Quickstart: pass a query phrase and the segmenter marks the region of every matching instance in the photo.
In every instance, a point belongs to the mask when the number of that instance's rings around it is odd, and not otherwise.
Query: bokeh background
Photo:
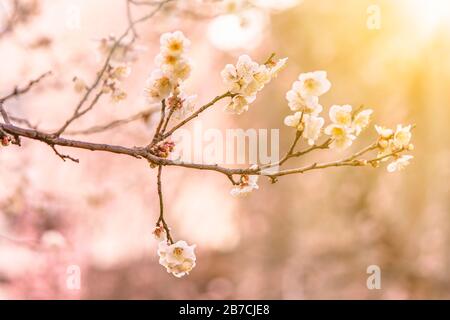
[[[443,0],[340,0],[269,1],[259,0],[241,10],[231,11],[217,1],[176,1],[149,21],[139,26],[141,52],[130,76],[124,83],[129,98],[117,105],[104,98],[92,113],[77,122],[72,129],[79,129],[125,117],[147,107],[142,97],[142,90],[148,75],[153,68],[160,33],[181,29],[192,41],[190,55],[195,63],[193,75],[188,82],[189,91],[198,95],[198,105],[224,91],[219,74],[225,63],[233,63],[240,54],[249,53],[255,60],[262,61],[272,52],[289,57],[288,67],[260,94],[248,112],[239,116],[225,115],[219,106],[201,116],[204,127],[220,128],[280,128],[281,150],[288,148],[293,132],[281,124],[289,111],[284,96],[300,72],[326,70],[333,87],[320,101],[326,109],[333,104],[367,105],[375,110],[373,122],[393,127],[396,123],[415,124],[413,161],[406,171],[389,175],[384,168],[335,168],[282,178],[276,185],[262,179],[258,191],[243,199],[231,198],[229,181],[219,174],[176,168],[164,169],[163,178],[167,219],[176,238],[197,244],[198,264],[189,276],[177,280],[159,265],[151,232],[158,214],[155,172],[144,163],[127,157],[76,150],[63,150],[81,159],[80,164],[61,161],[48,146],[34,141],[23,141],[23,147],[0,148],[0,298],[75,299],[323,299],[327,298],[344,299],[450,299],[450,235],[449,164],[450,2]],[[99,0],[21,1],[21,15],[12,28],[4,29],[14,1],[2,0],[0,4],[0,97],[44,72],[52,69],[52,75],[19,99],[8,101],[6,107],[11,114],[26,118],[44,130],[56,129],[72,111],[80,95],[73,91],[72,77],[77,76],[91,82],[102,63],[96,49],[99,39],[112,33],[121,34],[127,25],[125,1]],[[104,133],[76,138],[126,145],[145,145],[153,132],[151,120],[133,123]],[[382,290],[367,290],[367,269],[369,265],[379,265],[382,273]],[[66,286],[68,266],[78,266],[81,271],[81,290],[71,290]],[[327,151],[320,151],[289,165],[336,159],[343,155]],[[354,151],[376,138],[371,126],[347,153]],[[132,10],[137,17],[149,8],[140,6]]]

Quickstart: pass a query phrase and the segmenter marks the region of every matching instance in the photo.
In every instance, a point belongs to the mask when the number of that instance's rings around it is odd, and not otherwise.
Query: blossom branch
[[[12,122],[2,103],[11,97],[27,92],[35,82],[30,82],[29,86],[22,89],[15,89],[13,93],[0,100],[0,110],[3,120],[0,124],[0,137],[3,145],[7,145],[11,134],[20,147],[20,136],[47,144],[63,160],[79,161],[75,158],[60,152],[58,147],[65,147],[125,155],[148,162],[152,168],[157,168],[157,190],[159,201],[159,215],[154,232],[160,242],[158,248],[160,263],[166,267],[167,271],[179,277],[189,273],[195,265],[194,247],[181,240],[175,243],[170,233],[170,229],[165,219],[162,183],[162,168],[172,166],[198,170],[212,171],[225,175],[234,186],[230,193],[235,196],[245,195],[258,188],[258,176],[264,176],[276,182],[279,177],[333,167],[379,165],[380,161],[390,158],[395,160],[388,165],[389,172],[402,169],[412,157],[408,155],[398,156],[402,151],[412,150],[410,126],[398,125],[396,131],[375,126],[378,136],[377,141],[343,159],[322,163],[313,163],[306,166],[272,172],[264,169],[284,166],[289,159],[299,157],[318,149],[346,150],[368,125],[372,110],[353,109],[350,105],[333,105],[329,111],[330,124],[323,129],[326,120],[319,115],[323,109],[318,99],[332,87],[325,70],[301,74],[286,96],[289,108],[296,113],[286,117],[283,123],[295,129],[295,137],[284,156],[278,162],[260,166],[255,164],[247,168],[229,168],[214,164],[195,163],[169,159],[175,145],[169,138],[179,129],[222,100],[231,98],[225,110],[235,114],[246,112],[255,100],[257,95],[278,73],[286,64],[287,58],[274,61],[274,53],[261,65],[246,55],[240,56],[236,65],[227,64],[221,73],[227,91],[192,112],[191,97],[185,94],[182,84],[190,75],[192,66],[185,53],[191,42],[179,31],[163,34],[160,39],[161,49],[155,60],[157,66],[146,85],[145,92],[149,103],[160,103],[160,118],[150,144],[144,147],[131,147],[63,138],[62,134],[85,134],[101,132],[135,120],[148,117],[151,113],[144,111],[128,118],[78,131],[67,131],[70,125],[93,109],[104,94],[112,92],[112,97],[121,100],[127,94],[120,90],[116,91],[115,81],[122,79],[127,72],[125,67],[115,66],[113,56],[118,47],[127,49],[137,36],[136,25],[154,16],[164,5],[174,0],[145,3],[154,6],[154,10],[134,21],[131,13],[132,5],[144,5],[140,1],[126,0],[128,27],[120,37],[107,43],[106,58],[91,86],[76,83],[76,88],[81,87],[85,92],[75,107],[71,115],[55,133],[44,133],[27,122],[16,119]],[[296,151],[302,137],[310,146],[304,150]],[[181,121],[169,128],[170,121],[175,112]],[[378,155],[367,160],[362,157],[374,150],[378,150]],[[132,32],[132,42],[124,45],[122,41]],[[323,143],[316,143],[324,133],[328,137]],[[13,122],[25,124],[28,128],[17,127]]]
[[[166,0],[160,2],[156,5],[155,9],[148,14],[130,23],[128,27],[118,39],[116,39],[109,52],[102,67],[98,73],[92,85],[88,87],[85,93],[75,108],[72,117],[63,124],[60,129],[58,129],[53,135],[60,136],[64,132],[71,123],[86,113],[96,104],[94,103],[84,112],[80,112],[80,111],[84,104],[88,99],[93,91],[100,83],[104,75],[107,71],[110,66],[110,62],[115,51],[118,47],[121,42],[126,38],[130,31],[132,31],[136,25],[149,19],[153,17],[156,13],[160,11],[164,5],[175,0]],[[97,94],[97,95],[94,99],[95,102],[97,101],[101,94]]]

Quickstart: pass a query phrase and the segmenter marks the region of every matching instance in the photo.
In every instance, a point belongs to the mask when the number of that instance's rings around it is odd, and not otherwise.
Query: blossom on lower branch
[[[159,259],[159,263],[166,268],[167,272],[172,274],[177,277],[181,277],[188,274],[196,266],[196,258],[194,250],[197,245],[188,245],[185,241],[181,240],[173,244],[170,237],[168,238],[166,231],[163,225],[157,225],[153,232],[155,239],[159,241],[157,252]]]
[[[402,170],[408,165],[410,160],[413,159],[413,156],[409,155],[404,155],[390,163],[387,167],[387,171],[389,172],[393,172]]]
[[[159,243],[157,252],[159,256],[159,263],[165,267],[168,273],[172,273],[175,277],[181,277],[188,274],[195,267],[196,263],[196,257],[194,251],[196,245],[189,246],[185,241],[180,240],[172,244],[168,244],[167,241],[162,241]]]
[[[257,183],[259,176],[257,175],[241,175],[240,183],[236,185],[230,192],[231,196],[239,197],[246,196],[254,190],[260,189]],[[256,169],[257,167],[256,165],[252,165],[249,169]]]

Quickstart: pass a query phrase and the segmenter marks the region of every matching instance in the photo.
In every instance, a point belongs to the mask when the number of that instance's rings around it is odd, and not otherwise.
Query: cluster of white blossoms
[[[256,94],[264,88],[264,86],[277,76],[278,72],[285,66],[287,59],[286,57],[275,62],[271,59],[266,63],[261,65],[254,61],[247,55],[241,55],[238,59],[236,65],[228,64],[225,67],[221,72],[222,79],[230,93],[233,94],[230,103],[226,106],[225,110],[231,113],[240,114],[248,110],[249,105],[256,99]]]
[[[192,68],[192,64],[190,60],[186,55],[187,50],[190,45],[190,41],[185,37],[181,31],[176,31],[172,33],[164,33],[160,38],[160,53],[156,56],[155,61],[158,68],[152,72],[147,82],[145,89],[145,95],[149,103],[158,103],[167,98],[169,102],[169,106],[179,113],[176,116],[180,118],[185,116],[185,114],[193,110],[193,100],[196,96],[189,96],[182,91],[181,87],[183,83],[190,75]]]
[[[179,278],[189,274],[189,272],[196,266],[196,258],[194,250],[196,245],[189,246],[186,242],[181,240],[171,244],[167,239],[166,232],[162,226],[158,226],[154,229],[153,233],[155,237],[159,242],[157,251],[159,258],[159,263],[166,268],[167,272],[170,273]]]
[[[412,136],[411,130],[412,126],[411,125],[405,126],[399,124],[395,131],[391,129],[375,125],[375,128],[379,136],[379,138],[377,146],[379,151],[378,156],[381,160],[379,161],[387,161],[391,154],[394,159],[387,167],[388,172],[391,172],[403,170],[409,163],[413,156],[409,155],[398,155],[399,152],[404,151],[411,151],[414,149],[414,145],[410,143]]]
[[[288,126],[296,128],[308,142],[309,145],[314,145],[321,135],[325,120],[319,116],[323,109],[322,105],[319,104],[319,97],[331,89],[331,84],[325,71],[316,71],[307,73],[300,74],[298,80],[293,83],[291,90],[287,92],[286,97],[290,109],[297,112],[285,118],[284,123]],[[332,137],[332,141],[329,148],[341,149],[345,149],[349,147],[353,141],[369,123],[372,110],[368,109],[358,112],[355,116],[353,109],[350,105],[333,105],[329,111],[329,117],[332,123],[325,128],[324,133]]]
[[[305,73],[300,75],[298,81],[294,82],[291,90],[287,92],[286,97],[290,109],[297,112],[285,118],[284,123],[288,126],[296,128],[308,142],[309,145],[314,145],[321,135],[323,131],[330,139],[329,147],[332,148],[342,150],[350,147],[358,135],[368,126],[373,110],[369,109],[359,110],[353,110],[352,105],[333,105],[329,110],[329,118],[331,123],[322,131],[325,122],[324,118],[320,117],[323,108],[319,103],[319,97],[330,89],[331,85],[324,70],[315,72]],[[400,156],[399,153],[406,150],[412,150],[414,145],[410,144],[411,136],[411,125],[407,126],[398,125],[395,131],[391,129],[375,126],[376,130],[380,136],[377,147],[379,151],[378,157],[384,162],[393,156],[394,161],[388,165],[387,170],[391,172],[397,171],[402,169],[408,165],[413,156],[407,155]]]
[[[258,181],[259,176],[257,175],[242,175],[239,184],[232,188],[230,192],[231,195],[237,197],[241,197],[246,196],[254,190],[260,189],[257,183]],[[254,165],[249,168],[253,169],[257,168],[257,165]]]
[[[285,125],[296,128],[308,142],[312,146],[320,136],[322,128],[324,124],[324,119],[318,115],[323,111],[323,107],[319,104],[319,97],[328,91],[332,84],[328,81],[326,72],[322,71],[313,72],[300,74],[298,80],[293,83],[291,90],[287,92],[286,97],[290,109],[295,112],[293,115],[287,116],[284,120]]]
[[[333,105],[329,111],[329,116],[332,123],[325,130],[325,134],[329,135],[332,139],[331,148],[341,149],[345,149],[352,145],[353,142],[356,138],[369,123],[373,110],[369,109],[366,109],[354,114],[352,106],[348,105],[338,106],[340,105]]]

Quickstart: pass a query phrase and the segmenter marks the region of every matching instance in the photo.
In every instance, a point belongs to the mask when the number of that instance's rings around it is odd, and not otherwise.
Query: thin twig
[[[158,226],[162,224],[167,236],[167,239],[170,244],[173,244],[174,242],[172,238],[170,233],[170,229],[167,224],[164,217],[164,206],[163,199],[161,175],[162,175],[162,166],[158,166],[157,181],[157,187],[159,200],[159,204],[160,212],[159,217],[157,221],[156,226]]]
[[[188,117],[180,122],[172,128],[159,139],[155,142],[158,142],[167,138],[171,136],[175,131],[183,126],[195,118],[199,116],[200,112],[201,113],[219,101],[225,98],[234,96],[235,95],[229,92],[227,92],[219,96],[216,96],[213,100],[206,104],[201,107],[196,111]]]
[[[0,99],[0,104],[2,104],[8,100],[14,97],[27,93],[33,86],[37,84],[43,79],[48,76],[52,74],[52,72],[51,71],[47,71],[34,80],[29,81],[29,82],[25,87],[21,88],[20,88],[16,86],[13,91],[9,94],[1,98]]]
[[[133,40],[137,38],[138,38],[138,34],[136,30],[134,25],[133,24],[133,20],[132,16],[131,7],[132,2],[130,0],[126,0],[126,1],[127,19],[133,35]]]
[[[134,121],[142,119],[146,119],[152,115],[155,111],[154,109],[142,111],[127,118],[123,119],[114,120],[110,122],[103,125],[94,126],[89,128],[80,130],[66,131],[66,135],[85,135],[98,133],[113,129],[122,125],[130,123]]]
[[[166,106],[166,102],[164,98],[161,102],[160,115],[160,119],[154,135],[152,143],[148,146],[154,145],[160,137],[161,128],[162,128],[164,122],[165,116]]]
[[[58,151],[55,146],[56,145],[50,145],[51,149],[52,148],[56,155],[60,157],[64,162],[68,159],[76,163],[79,163],[79,159],[74,158],[68,155],[63,154]]]

